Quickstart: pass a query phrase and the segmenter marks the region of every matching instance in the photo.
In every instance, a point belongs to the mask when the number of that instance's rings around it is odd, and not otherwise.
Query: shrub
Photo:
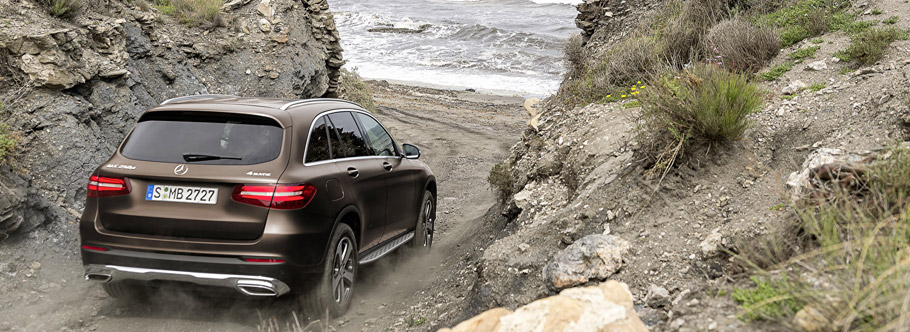
[[[505,162],[497,163],[492,167],[487,179],[491,186],[492,190],[497,193],[498,197],[501,201],[506,201],[513,195],[513,181],[511,173],[511,166],[507,161]]]
[[[863,32],[853,37],[846,51],[846,55],[850,58],[856,60],[858,65],[865,65],[872,64],[880,60],[884,56],[884,52],[893,41],[907,38],[907,32],[901,30],[897,28],[892,27],[890,28],[874,28]]]
[[[889,25],[893,25],[895,24],[899,21],[899,17],[897,16],[892,16],[882,22]]]
[[[853,17],[844,13],[850,6],[850,2],[842,0],[799,0],[789,5],[783,6],[772,12],[759,17],[759,21],[777,27],[780,31],[781,47],[787,47],[807,38],[814,37],[842,26],[853,21]]]
[[[667,5],[663,16],[669,19],[665,27],[657,32],[659,38],[661,42],[659,53],[660,57],[669,63],[678,64],[690,63],[701,58],[704,53],[698,46],[703,44],[704,38],[709,29],[729,13],[728,1],[722,0],[688,0],[688,1],[672,3]]]
[[[373,95],[373,92],[370,86],[361,80],[360,76],[354,71],[349,71],[345,69],[341,69],[341,80],[339,90],[339,96],[344,99],[354,102],[362,106],[371,112],[375,112],[376,108]]]
[[[810,306],[824,316],[825,320],[833,322],[832,330],[845,331],[893,331],[904,330],[910,314],[907,309],[907,295],[910,291],[910,214],[910,148],[900,147],[887,151],[867,166],[836,170],[836,174],[824,175],[832,186],[819,188],[808,203],[796,208],[797,214],[794,221],[813,243],[810,247],[768,268],[788,282],[773,285],[777,301],[766,301],[761,305],[753,304],[749,313],[761,314],[762,307],[780,305],[780,301],[793,301]],[[782,317],[771,316],[767,318],[786,324],[790,321],[786,314]]]
[[[576,78],[568,77],[560,89],[561,100],[568,108],[595,102],[603,102],[619,100],[619,96],[628,90],[628,86],[634,84],[654,71],[660,63],[657,57],[657,42],[651,37],[632,37],[614,46],[602,60],[596,64],[587,66],[583,74]]]
[[[764,63],[774,57],[779,51],[779,40],[777,34],[770,28],[753,24],[741,18],[735,18],[722,21],[710,29],[706,36],[707,54],[713,54],[718,57],[723,66],[735,71],[754,72],[763,67]]]
[[[712,144],[740,138],[749,125],[747,116],[757,110],[762,104],[763,96],[759,88],[748,80],[747,75],[732,73],[711,65],[695,65],[676,76],[672,74],[655,76],[640,99],[642,103],[642,124],[639,129],[644,142],[654,142],[653,152],[656,166],[667,171],[686,148],[694,144],[705,143]]]
[[[567,71],[566,75],[567,79],[575,78],[579,77],[585,73],[587,67],[586,64],[586,57],[583,42],[583,37],[579,34],[575,34],[566,40],[564,47],[565,62]]]
[[[816,92],[821,90],[825,88],[826,87],[826,83],[822,82],[815,82],[817,83],[813,83],[808,89],[813,92]]]
[[[752,320],[764,318],[781,318],[793,314],[803,307],[805,303],[801,303],[789,296],[786,287],[788,280],[781,280],[771,281],[766,278],[754,276],[750,278],[756,286],[753,288],[735,288],[731,294],[732,299],[742,306],[745,311],[742,317],[748,320]]]
[[[55,17],[62,17],[60,18],[70,17],[76,14],[83,6],[83,0],[40,0],[43,5],[47,7],[49,14]]]

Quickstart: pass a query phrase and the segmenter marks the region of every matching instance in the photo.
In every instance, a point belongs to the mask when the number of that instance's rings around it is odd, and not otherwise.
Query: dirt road
[[[462,299],[470,292],[473,272],[472,262],[492,238],[483,230],[491,228],[487,212],[495,200],[485,180],[490,167],[507,156],[509,147],[518,141],[526,117],[519,98],[501,97],[375,83],[378,116],[397,140],[418,145],[423,153],[421,159],[431,166],[439,181],[437,236],[432,254],[422,257],[398,253],[361,269],[353,307],[348,314],[328,323],[328,330],[343,331],[430,330],[464,316],[469,309]],[[309,325],[310,318],[292,312],[293,303],[289,300],[252,300],[233,296],[200,298],[190,291],[161,290],[140,303],[116,301],[106,296],[99,286],[82,280],[82,268],[77,249],[76,211],[66,219],[9,239],[0,245],[0,331],[219,331],[290,330],[287,324],[295,324],[295,315],[301,326]],[[326,330],[325,321],[311,325],[310,330]]]

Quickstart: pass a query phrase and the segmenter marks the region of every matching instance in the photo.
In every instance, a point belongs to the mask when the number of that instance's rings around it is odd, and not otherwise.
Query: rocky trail
[[[487,218],[487,212],[496,200],[486,181],[490,167],[508,154],[508,150],[519,138],[526,116],[520,105],[522,99],[389,85],[378,81],[374,87],[378,104],[377,115],[399,141],[417,144],[422,150],[422,159],[432,167],[439,180],[437,240],[430,255],[417,257],[408,253],[396,253],[360,270],[354,304],[348,314],[329,323],[328,329],[335,331],[425,331],[449,325],[478,312],[463,307],[474,280],[474,264],[483,248],[492,241],[490,220],[498,220],[498,212]],[[269,326],[279,326],[283,331],[296,317],[302,327],[313,321],[304,314],[291,312],[291,299],[267,300],[249,300],[230,294],[214,297],[200,297],[188,291],[161,290],[140,303],[119,301],[108,297],[99,286],[82,280],[82,268],[77,250],[63,250],[77,246],[73,237],[59,237],[54,234],[76,231],[75,216],[66,221],[9,238],[0,249],[0,306],[2,331],[129,331],[156,330],[179,331],[229,331],[270,330]],[[319,331],[326,329],[323,321],[309,327]]]

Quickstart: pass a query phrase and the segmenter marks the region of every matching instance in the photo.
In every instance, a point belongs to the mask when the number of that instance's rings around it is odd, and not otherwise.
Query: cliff
[[[29,229],[44,223],[62,223],[50,227],[54,238],[72,238],[73,234],[62,229],[81,214],[87,179],[93,168],[108,158],[131,127],[140,113],[166,99],[178,96],[206,93],[295,98],[333,96],[338,88],[342,56],[333,17],[325,0],[233,0],[199,18],[183,13],[170,2],[122,1],[87,1],[74,13],[55,17],[42,1],[0,0],[0,100],[3,104],[0,119],[16,142],[13,156],[0,164],[0,241],[18,229]]]

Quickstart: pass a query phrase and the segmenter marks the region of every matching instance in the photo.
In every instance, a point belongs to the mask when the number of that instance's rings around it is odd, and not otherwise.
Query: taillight
[[[99,176],[91,175],[87,188],[89,197],[105,197],[125,195],[129,194],[131,190],[129,183],[126,178],[120,177],[113,177]]]
[[[242,258],[244,261],[254,263],[282,263],[286,261],[282,259],[264,258]]]
[[[232,195],[232,199],[238,202],[257,206],[288,210],[304,208],[314,198],[316,191],[316,187],[309,184],[301,184],[287,185],[283,184],[273,185],[264,185],[252,184],[250,185],[237,185]]]
[[[84,249],[94,251],[105,251],[109,250],[108,248],[95,246],[86,245],[82,245],[81,248]]]

